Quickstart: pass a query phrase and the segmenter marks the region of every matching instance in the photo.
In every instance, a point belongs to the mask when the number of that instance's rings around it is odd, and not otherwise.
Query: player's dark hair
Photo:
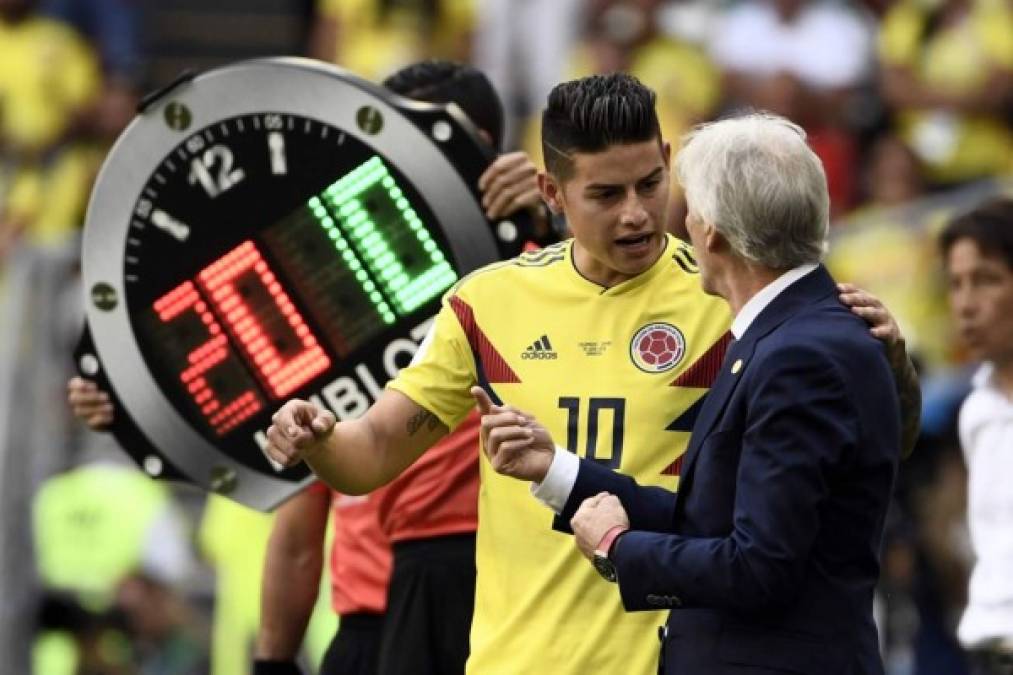
[[[637,143],[660,138],[660,126],[655,108],[656,94],[636,78],[623,72],[605,75],[595,75],[559,84],[549,94],[547,106],[542,115],[542,140],[543,156],[548,172],[561,181],[570,178],[573,170],[572,152],[593,153],[603,151],[611,145]]]
[[[395,72],[381,83],[384,87],[402,96],[432,103],[445,103],[452,102],[458,105],[474,124],[490,135],[497,150],[501,148],[504,126],[504,110],[500,97],[484,73],[468,65],[442,60],[432,59],[409,65]]]
[[[969,239],[973,241],[983,255],[1004,260],[1008,268],[1013,269],[1013,198],[996,198],[954,219],[942,232],[939,241],[944,260],[958,240]]]

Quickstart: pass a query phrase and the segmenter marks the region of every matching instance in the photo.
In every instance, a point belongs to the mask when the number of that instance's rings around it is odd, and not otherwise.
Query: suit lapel
[[[683,466],[679,492],[682,493],[690,478],[700,447],[706,439],[711,429],[717,421],[735,390],[755,347],[755,341],[740,340],[733,343],[727,351],[717,378],[705,398],[701,409],[692,431]]]
[[[731,345],[727,352],[718,376],[706,397],[692,431],[680,480],[679,494],[683,494],[691,479],[693,469],[700,448],[721,416],[752,358],[757,342],[802,308],[836,292],[836,284],[821,264],[816,270],[793,283],[764,308],[748,328],[742,338]]]

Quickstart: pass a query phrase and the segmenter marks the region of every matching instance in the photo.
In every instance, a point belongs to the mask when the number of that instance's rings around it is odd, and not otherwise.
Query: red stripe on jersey
[[[680,476],[683,462],[685,454],[683,454],[661,472],[661,475]]]
[[[710,388],[718,375],[731,339],[731,333],[727,332],[694,363],[681,374],[670,386],[700,388]]]
[[[521,381],[486,336],[475,320],[473,310],[468,304],[456,296],[451,296],[450,303],[461,325],[465,332],[472,350],[479,362],[477,365],[484,371],[488,383],[517,383]]]

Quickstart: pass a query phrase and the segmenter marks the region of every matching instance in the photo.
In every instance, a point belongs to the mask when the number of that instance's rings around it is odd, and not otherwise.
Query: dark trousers
[[[384,614],[355,613],[341,616],[338,631],[332,640],[323,658],[320,669],[320,675],[376,675],[379,658],[381,637],[384,623]]]
[[[474,602],[475,580],[475,535],[471,533],[395,543],[393,569],[388,595],[388,606],[380,648],[379,675],[463,675],[469,652],[469,638]]]

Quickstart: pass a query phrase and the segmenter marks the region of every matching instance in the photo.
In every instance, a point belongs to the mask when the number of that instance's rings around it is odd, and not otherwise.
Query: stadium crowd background
[[[51,675],[90,672],[236,675],[247,671],[257,622],[260,565],[271,518],[190,489],[168,489],[136,472],[108,438],[87,432],[71,418],[63,397],[82,316],[76,259],[90,184],[109,144],[130,120],[139,95],[171,80],[185,68],[205,69],[255,55],[303,54],[333,62],[376,80],[408,62],[432,56],[468,61],[487,71],[508,104],[509,144],[538,155],[536,115],[553,83],[593,72],[629,70],[658,92],[663,134],[674,141],[692,125],[744,106],[773,110],[803,125],[827,170],[833,202],[832,272],[879,295],[899,320],[921,372],[924,397],[922,437],[913,457],[903,465],[887,530],[877,611],[889,675],[959,675],[967,670],[953,634],[965,601],[970,556],[965,519],[966,474],[955,433],[956,414],[973,372],[952,338],[934,235],[949,217],[997,193],[1013,194],[1013,2],[1007,0],[325,0],[0,0],[0,514],[0,672]],[[324,592],[307,644],[307,662],[313,664],[335,629]],[[676,190],[669,222],[680,233],[683,209]]]

